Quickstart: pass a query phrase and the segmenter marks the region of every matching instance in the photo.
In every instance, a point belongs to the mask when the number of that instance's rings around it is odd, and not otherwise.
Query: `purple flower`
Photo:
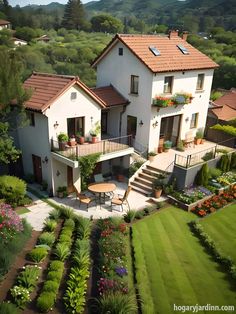
[[[120,276],[121,277],[126,276],[128,273],[126,268],[121,266],[122,267],[117,266],[115,269],[116,274]]]

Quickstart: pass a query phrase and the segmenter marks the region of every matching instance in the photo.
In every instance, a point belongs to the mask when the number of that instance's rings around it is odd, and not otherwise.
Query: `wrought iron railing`
[[[51,150],[71,159],[76,159],[76,157],[79,157],[88,155],[96,153],[101,153],[102,155],[115,152],[118,151],[124,150],[130,147],[132,147],[132,135],[127,135],[129,136],[125,136],[119,137],[103,140],[93,143],[85,143],[81,145],[77,144],[73,146],[71,146],[66,143],[61,143],[57,141],[53,140],[51,140]]]

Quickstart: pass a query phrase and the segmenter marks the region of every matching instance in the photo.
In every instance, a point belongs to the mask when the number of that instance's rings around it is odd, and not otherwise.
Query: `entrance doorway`
[[[34,177],[36,182],[40,184],[42,183],[42,170],[41,157],[34,155],[32,155],[33,167]]]
[[[108,112],[106,111],[102,111],[101,116],[101,130],[102,134],[107,134],[107,124]]]
[[[168,140],[171,141],[173,146],[176,146],[180,131],[181,122],[182,118],[182,115],[175,115],[177,116],[173,116],[164,118],[161,119],[160,135],[160,139],[164,139],[164,141]]]
[[[68,193],[72,193],[74,192],[73,179],[73,168],[69,166],[67,166],[67,191]]]
[[[127,118],[127,135],[132,135],[132,138],[135,138],[136,134],[137,126],[137,117],[132,116],[128,115]]]

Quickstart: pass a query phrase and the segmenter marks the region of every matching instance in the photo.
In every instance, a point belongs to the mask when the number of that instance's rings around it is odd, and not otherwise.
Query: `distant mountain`
[[[36,5],[36,4],[24,6],[23,8],[24,10],[31,9],[42,9],[49,12],[52,11],[54,11],[60,9],[64,9],[65,5],[57,2],[51,2],[50,4],[44,5]]]

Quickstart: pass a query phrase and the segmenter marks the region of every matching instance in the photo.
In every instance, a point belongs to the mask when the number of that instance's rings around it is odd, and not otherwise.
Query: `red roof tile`
[[[209,110],[219,119],[224,121],[228,121],[236,118],[236,89],[232,88],[231,90],[222,96],[214,102],[215,106],[216,107]]]
[[[65,92],[72,86],[76,84],[99,104],[101,107],[105,107],[105,105],[101,99],[83,83],[82,83],[77,76],[57,75],[53,74],[41,73],[34,72],[24,83],[24,88],[31,90],[32,94],[31,98],[24,104],[26,108],[43,112],[60,96]]]
[[[120,105],[129,104],[129,100],[128,100],[124,97],[111,85],[109,86],[101,87],[92,89],[92,90],[99,98],[103,100],[106,105],[106,107],[111,107]]]
[[[155,73],[159,72],[182,71],[200,69],[209,69],[218,67],[218,65],[207,56],[205,55],[178,36],[150,35],[135,35],[117,34],[100,55],[93,63],[95,67],[99,62],[110,50],[115,45],[120,41],[131,50],[131,52],[153,72]],[[156,56],[150,51],[149,47],[156,47],[160,51],[160,55]],[[183,45],[188,50],[189,54],[183,54],[177,45]]]

